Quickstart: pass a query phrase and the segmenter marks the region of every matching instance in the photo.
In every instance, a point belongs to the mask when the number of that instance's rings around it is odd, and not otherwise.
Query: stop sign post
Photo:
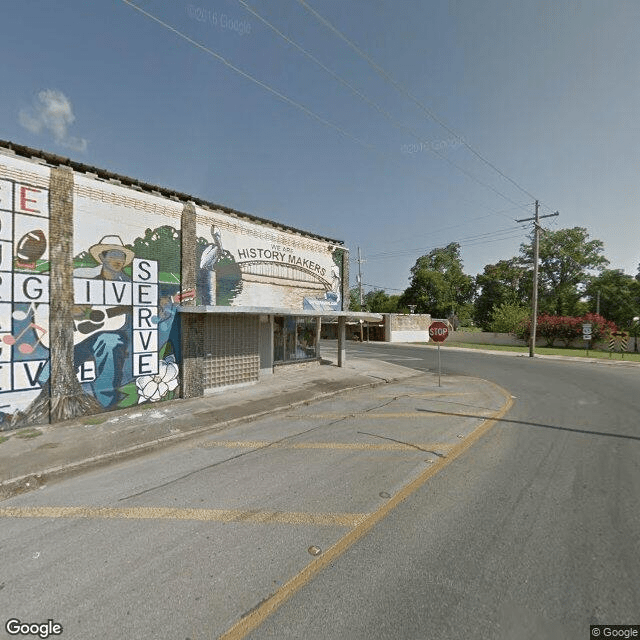
[[[447,324],[441,321],[435,321],[431,323],[428,332],[430,337],[438,346],[438,372],[439,386],[441,386],[441,371],[440,348],[440,343],[445,341],[449,333],[449,329]]]

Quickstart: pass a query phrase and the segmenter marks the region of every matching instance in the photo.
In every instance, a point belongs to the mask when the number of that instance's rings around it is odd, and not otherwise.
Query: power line
[[[333,129],[342,135],[352,140],[364,148],[380,156],[385,157],[397,164],[396,159],[350,133],[341,127],[319,115],[303,104],[290,98],[274,88],[251,75],[230,62],[222,56],[161,19],[140,7],[130,0],[120,0],[140,13],[214,58],[243,77],[271,93],[286,103],[295,107],[322,124]],[[523,206],[512,201],[519,208]]]
[[[384,260],[419,254],[420,255],[424,255],[425,253],[442,247],[442,243],[438,245],[432,245],[428,247],[420,248],[404,251],[400,251],[393,253],[381,254],[373,255],[368,258],[371,260]],[[516,233],[492,239],[480,239],[473,242],[458,242],[461,248],[465,248],[491,244],[498,242],[504,242],[510,240],[521,238],[521,233]]]
[[[388,290],[391,291],[396,291],[403,292],[406,290],[404,289],[400,289],[388,287],[384,287],[379,285],[375,285],[366,283],[363,283],[363,286],[367,286],[372,288],[375,289],[379,289],[383,291],[383,292]]]
[[[402,85],[398,82],[384,69],[379,65],[367,54],[341,32],[330,22],[316,11],[304,0],[297,0],[304,8],[348,45],[362,58],[384,79],[403,95],[409,99],[415,104],[433,120],[452,135],[456,137],[470,152],[525,194],[531,199],[537,200],[532,194],[503,172],[467,142],[464,138],[451,128],[431,110],[427,107]]]
[[[504,212],[515,210],[513,209],[507,209],[501,211],[493,212],[481,216],[477,216],[469,218],[465,218],[463,222],[438,229],[432,231],[426,236],[421,235],[417,236],[415,235],[411,236],[411,239],[415,239],[423,237],[431,237],[439,233],[464,226],[467,226],[467,223],[472,221],[484,219],[496,215],[506,213]],[[406,243],[408,238],[404,238],[402,239],[389,241],[387,244],[392,245],[390,244]]]
[[[365,148],[376,153],[381,153],[376,148],[353,135],[349,133],[339,126],[327,120],[314,112],[303,104],[290,98],[231,63],[219,54],[208,48],[159,18],[143,9],[130,0],[120,0],[124,3],[128,5],[143,15],[159,24],[199,49],[210,55],[243,77],[247,79],[273,94],[281,100],[295,107],[321,123],[337,131],[342,135],[354,141]]]
[[[455,242],[461,246],[472,246],[478,244],[506,239],[510,239],[513,237],[520,237],[522,233],[522,227],[510,227],[465,237],[450,242]],[[443,244],[440,244],[433,247],[426,247],[383,252],[371,254],[367,257],[370,259],[377,259],[391,257],[396,257],[404,255],[409,255],[418,252],[430,250],[430,248],[437,248]],[[490,241],[488,238],[494,238]]]
[[[299,44],[286,35],[260,14],[244,0],[237,0],[244,8],[289,44],[294,47],[330,75],[338,82],[347,88],[386,118],[396,128],[407,132],[420,142],[427,145],[427,149],[453,166],[479,184],[493,191],[519,208],[523,207],[488,184],[480,180],[452,161],[447,157],[431,147],[431,142],[423,138],[414,130],[401,122],[365,94],[323,63],[315,56]]]

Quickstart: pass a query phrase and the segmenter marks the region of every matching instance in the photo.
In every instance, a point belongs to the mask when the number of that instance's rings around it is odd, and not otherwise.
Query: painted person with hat
[[[104,236],[99,243],[90,247],[89,252],[96,261],[101,264],[100,272],[93,278],[106,280],[131,281],[131,278],[123,272],[123,269],[130,264],[135,256],[134,252],[126,247],[119,236],[115,235],[113,236]]]
[[[97,321],[95,331],[91,331],[89,337],[83,339],[74,347],[74,359],[77,365],[93,359],[95,363],[95,379],[89,383],[98,402],[105,408],[113,408],[120,400],[118,389],[121,385],[127,360],[132,324],[130,306],[115,307],[113,319],[104,323],[108,327],[101,331],[101,324]],[[89,248],[90,255],[100,264],[95,267],[74,269],[74,276],[98,280],[130,282],[132,278],[122,271],[134,260],[135,253],[125,246],[121,238],[116,235],[105,236],[96,244]],[[73,314],[76,321],[96,314],[96,309],[82,305],[74,305]],[[91,329],[90,321],[84,320],[84,325]],[[81,322],[76,322],[77,327],[81,327]],[[110,329],[109,325],[118,327]]]

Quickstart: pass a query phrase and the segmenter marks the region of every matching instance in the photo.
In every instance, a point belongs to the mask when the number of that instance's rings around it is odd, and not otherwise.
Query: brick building
[[[223,386],[252,383],[283,364],[318,362],[321,317],[337,319],[341,328],[338,361],[344,361],[344,326],[347,317],[377,318],[371,314],[348,313],[344,300],[348,300],[348,251],[341,241],[306,232],[36,150],[0,141],[0,430],[177,398],[198,396]]]

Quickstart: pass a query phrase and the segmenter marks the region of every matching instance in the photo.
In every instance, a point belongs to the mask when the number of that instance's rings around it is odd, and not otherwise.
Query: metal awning
[[[362,320],[372,322],[380,322],[384,317],[380,314],[367,312],[345,311],[307,310],[293,310],[289,308],[262,307],[244,306],[231,306],[199,305],[197,306],[179,306],[178,311],[182,313],[207,314],[255,315],[293,316],[318,318],[319,317],[325,320],[336,320],[340,318],[345,318],[351,320]]]

